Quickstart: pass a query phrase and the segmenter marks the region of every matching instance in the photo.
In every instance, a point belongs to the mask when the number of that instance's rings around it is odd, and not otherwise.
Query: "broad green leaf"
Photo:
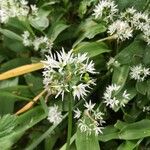
[[[52,133],[55,129],[56,127],[57,129],[58,124],[54,125],[52,125],[52,126],[48,128],[50,129],[47,130],[38,138],[32,143],[27,147],[26,146],[25,150],[32,150],[38,146],[36,145],[38,145],[46,138],[51,134],[52,134]],[[67,116],[67,114],[65,114],[62,119],[62,122]]]
[[[119,136],[120,139],[131,140],[138,139],[150,136],[150,120],[146,119],[144,119],[142,120],[138,122],[137,122],[127,125],[120,131]]]
[[[56,41],[55,40],[61,32],[68,28],[70,26],[68,25],[67,25],[61,22],[55,22],[50,29],[48,35],[51,39],[52,41]]]
[[[8,114],[1,117],[0,115],[0,138],[5,137],[3,136],[7,136],[7,135],[12,133],[14,129],[17,125],[16,121],[17,117],[14,115],[13,115]]]
[[[0,72],[8,71],[9,70],[20,66],[23,65],[31,63],[31,60],[28,58],[15,58],[11,60],[10,60],[5,63],[2,64],[0,70]]]
[[[136,140],[132,141],[134,140],[130,141],[126,141],[121,144],[117,149],[118,150],[133,150],[139,145],[142,140],[134,141]]]
[[[80,31],[78,31],[79,33],[79,37],[75,42],[73,45],[73,48],[76,46],[82,41],[86,38],[91,39],[95,37],[97,35],[106,31],[106,27],[104,25],[96,23],[96,22],[91,19],[87,19],[84,23],[81,24],[78,30]]]
[[[150,79],[148,80],[147,81],[147,86],[148,84],[147,91],[147,97],[150,101]]]
[[[0,28],[0,33],[1,33],[5,36],[11,39],[19,41],[22,41],[22,37],[15,33],[9,30]]]
[[[148,86],[146,81],[142,81],[144,82],[137,82],[136,85],[136,90],[140,93],[144,95],[146,95],[146,94],[148,90],[147,86],[148,88]]]
[[[42,31],[48,27],[49,25],[49,21],[47,17],[43,16],[39,16],[35,18],[30,18],[30,24],[36,29]]]
[[[89,58],[90,57],[93,57],[99,55],[103,53],[110,52],[111,51],[107,46],[106,44],[101,42],[102,43],[94,42],[81,42],[75,49],[74,47],[74,52],[84,53],[88,53]]]
[[[103,134],[98,135],[98,139],[101,141],[106,142],[110,140],[116,139],[120,138],[118,136],[119,130],[112,126],[106,126],[103,130]]]
[[[117,3],[120,10],[124,10],[124,9],[132,6],[133,7],[136,9],[141,11],[145,6],[147,4],[147,0],[141,0],[143,1],[139,0],[129,0],[131,1],[123,0],[116,0],[116,5]]]
[[[13,94],[15,93],[11,93],[3,90],[0,90],[0,112],[1,116],[3,114],[12,113],[14,108],[14,104],[16,101],[23,100],[29,101],[29,98],[24,97],[22,96],[18,96],[17,93]]]
[[[0,94],[2,92],[6,92],[19,96],[23,97],[32,98],[34,97],[32,92],[30,91],[29,86],[19,85],[17,86],[12,86],[0,89]],[[19,99],[17,98],[16,98],[17,100]]]
[[[117,61],[122,64],[130,64],[135,63],[133,64],[139,63],[141,62],[141,58],[143,58],[144,51],[145,47],[145,43],[144,43],[141,41],[136,40],[134,41],[128,46],[124,48],[121,52],[116,55]]]
[[[20,125],[16,127],[11,134],[9,134],[1,138],[0,139],[0,149],[5,150],[11,149],[12,145],[16,143],[18,140],[25,132],[27,130],[45,118],[46,116],[42,108],[41,107],[37,107],[33,109],[18,117],[17,122]]]
[[[0,89],[3,89],[9,87],[16,86],[18,83],[18,77],[12,79],[1,81],[0,84]]]
[[[81,132],[80,128],[77,128],[76,139],[76,146],[77,150],[84,150],[82,149],[91,150],[100,150],[100,148],[98,140],[98,136],[95,136],[95,133],[93,132],[89,135],[88,136],[86,132]],[[92,123],[91,122],[91,120],[86,116],[84,116],[85,122],[88,124]]]
[[[117,119],[116,125],[115,123],[114,127],[120,130],[123,129],[127,124],[128,126],[128,123],[118,120]]]
[[[31,74],[27,74],[23,76],[25,77],[25,79],[27,83],[27,84],[32,92],[36,94],[38,94],[41,90],[42,92],[43,86],[43,80],[40,76],[36,76]]]
[[[129,70],[129,66],[127,65],[122,65],[124,66],[117,67],[115,68],[113,74],[112,79],[112,83],[115,84],[122,86],[120,88],[120,90],[121,90],[125,84],[126,81],[128,76]]]
[[[143,61],[145,65],[150,65],[150,46],[148,45],[145,50]]]
[[[92,2],[95,2],[95,0],[82,0],[80,3],[78,11],[80,17],[82,18],[84,15],[84,13],[85,15],[87,11],[89,6],[90,6]]]

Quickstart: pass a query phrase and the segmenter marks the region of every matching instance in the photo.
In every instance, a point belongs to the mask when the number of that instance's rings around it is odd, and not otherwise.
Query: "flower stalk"
[[[66,150],[69,150],[70,146],[70,142],[72,131],[72,103],[73,97],[71,92],[70,91],[69,96],[68,109],[69,107],[68,113],[69,111],[68,118],[68,128],[67,139],[67,143]]]

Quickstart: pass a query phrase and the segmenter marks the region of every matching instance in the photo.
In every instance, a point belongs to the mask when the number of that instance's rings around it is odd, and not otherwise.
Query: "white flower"
[[[93,104],[91,103],[91,99],[88,104],[88,102],[85,102],[84,106],[86,107],[88,111],[92,111],[94,107],[96,104],[95,103]]]
[[[24,31],[23,35],[22,33],[23,41],[24,46],[28,46],[32,45],[32,41],[30,39],[30,33],[28,31]]]
[[[143,112],[149,112],[150,110],[150,106],[144,106],[143,108]]]
[[[110,21],[112,21],[114,16],[115,16],[118,11],[119,10],[115,7],[117,7],[114,3],[114,1],[106,0],[101,0],[95,7],[93,11],[94,11],[93,15],[94,15],[96,19],[101,19],[107,22]]]
[[[77,108],[78,109],[74,110],[75,113],[74,118],[75,118],[79,119],[81,116],[81,111]]]
[[[132,37],[132,30],[128,23],[124,21],[118,20],[117,20],[114,22],[110,25],[109,24],[108,31],[107,30],[108,34],[116,36],[117,39],[123,41],[126,39],[130,39],[128,38]]]
[[[136,13],[136,8],[135,10],[132,6],[131,8],[128,8],[124,11],[126,12],[122,12],[120,18],[123,19],[123,20],[128,22],[132,24],[130,25],[133,26],[133,22],[132,22],[134,14]]]
[[[55,106],[50,106],[49,109],[48,114],[48,118],[46,119],[50,120],[48,121],[54,124],[58,124],[62,121],[62,117],[64,117],[60,114],[62,113],[58,110],[58,106],[54,105]]]
[[[33,38],[31,38],[30,33],[28,31],[24,31],[23,35],[22,33],[23,41],[24,46],[33,46],[36,51],[40,49],[42,49],[42,51],[50,51],[53,45],[52,41],[45,36],[37,37],[36,36]]]
[[[95,136],[98,136],[100,132],[102,135],[102,132],[103,134],[102,129],[104,129],[104,127],[100,127],[96,126],[92,129],[95,131]]]
[[[86,131],[90,129],[89,128],[85,122],[85,118],[83,121],[83,119],[79,119],[79,122],[78,127],[80,128],[81,132],[88,132]]]
[[[101,117],[105,114],[101,112],[94,112],[94,118],[97,120],[103,120],[103,117]]]
[[[131,94],[127,93],[127,90],[125,90],[122,95],[123,97],[124,98],[128,100],[130,95]]]
[[[134,79],[138,81],[144,81],[147,76],[150,75],[150,68],[146,68],[144,67],[140,64],[135,66],[134,66],[129,69],[131,70],[130,75],[131,79]]]
[[[146,41],[149,46],[150,44],[150,23],[148,24],[149,23],[145,24],[143,31],[143,37],[145,41]]]
[[[62,100],[63,98],[65,93],[68,92],[72,92],[74,99],[76,98],[81,99],[81,98],[84,99],[85,95],[86,97],[88,92],[89,94],[89,89],[91,89],[90,85],[95,85],[94,81],[89,75],[90,72],[91,74],[91,70],[95,70],[94,67],[94,65],[90,65],[87,62],[87,57],[85,54],[81,55],[82,54],[78,55],[72,53],[74,52],[72,50],[67,53],[66,53],[63,48],[61,52],[57,52],[54,54],[53,55],[50,51],[50,54],[46,56],[46,60],[41,62],[45,63],[44,64],[44,68],[45,68],[43,72],[44,79],[43,82],[45,86],[49,93],[58,95],[56,97],[60,95],[62,95]],[[87,68],[84,68],[84,73],[82,69],[84,65],[88,66]],[[85,77],[87,74],[88,78]],[[91,69],[88,68],[91,66]],[[81,60],[80,58],[79,56],[81,56]]]
[[[149,15],[144,13],[138,12],[134,14],[132,22],[134,26],[137,30],[141,30],[141,31],[145,30],[145,25],[150,22],[150,20],[148,16]]]
[[[71,87],[73,88],[73,95],[75,100],[76,96],[78,99],[82,98],[83,100],[85,95],[86,97],[88,92],[89,94],[89,91],[85,89],[89,86],[86,84],[80,83],[82,84],[80,84],[76,86]]]
[[[29,12],[29,8],[27,4],[28,2],[24,0],[19,1],[15,0],[3,0],[1,1],[0,2],[0,22],[3,23],[7,23],[9,19],[10,18],[17,17],[21,18],[19,17],[25,17],[27,16]]]
[[[107,87],[103,97],[104,99],[104,104],[105,102],[107,107],[108,105],[110,108],[114,108],[114,107],[119,105],[119,101],[116,99],[117,98],[113,96],[114,92],[118,91],[120,87],[119,85],[113,84],[111,85],[110,85]]]

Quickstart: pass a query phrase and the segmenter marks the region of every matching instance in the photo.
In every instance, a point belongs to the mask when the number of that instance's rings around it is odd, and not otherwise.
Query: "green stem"
[[[69,107],[68,121],[68,128],[67,141],[67,145],[66,150],[69,150],[70,145],[70,141],[72,132],[72,102],[73,98],[72,97],[72,93],[70,93],[69,98],[68,109]]]
[[[107,40],[112,40],[117,38],[117,37],[114,33],[114,35],[101,39],[96,42],[101,42]]]

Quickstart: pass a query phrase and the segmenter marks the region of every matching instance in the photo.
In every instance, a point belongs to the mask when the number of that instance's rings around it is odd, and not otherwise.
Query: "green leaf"
[[[120,138],[118,136],[119,130],[112,126],[106,126],[103,130],[103,134],[98,135],[98,139],[101,141],[106,142],[110,140],[116,139]]]
[[[121,144],[117,149],[118,150],[133,150],[139,145],[142,140],[137,140],[139,141],[126,141]]]
[[[37,147],[38,144],[40,143],[51,134],[52,134],[52,133],[54,130],[58,125],[58,124],[54,125],[53,125],[47,130],[38,138],[32,143],[27,147],[26,148],[25,150],[32,150]],[[67,114],[65,114],[62,119],[62,122],[67,116]]]
[[[104,25],[96,23],[96,22],[91,19],[87,19],[84,23],[81,24],[78,30],[80,31],[78,31],[79,33],[79,37],[75,42],[73,45],[73,48],[86,38],[91,39],[95,37],[97,35],[106,31],[106,27]]]
[[[137,82],[136,85],[136,90],[140,93],[144,95],[146,95],[148,88],[147,90],[148,84],[147,86],[147,81],[142,81],[144,82]]]
[[[56,41],[55,40],[61,32],[68,28],[70,26],[68,25],[67,25],[61,22],[55,22],[50,29],[48,35],[51,39],[52,41]]]
[[[0,72],[8,71],[9,70],[17,67],[31,63],[31,60],[28,58],[15,58],[11,60],[10,60],[5,63],[2,64],[0,70]]]
[[[118,120],[117,119],[116,125],[115,123],[114,127],[120,130],[123,129],[127,124],[128,126],[128,123]]]
[[[147,91],[147,97],[150,101],[150,79],[148,80],[147,81],[147,86],[148,84]]]
[[[18,140],[25,132],[27,130],[39,122],[46,117],[46,116],[42,108],[41,107],[37,107],[29,111],[18,117],[17,122],[18,125],[20,125],[16,127],[11,134],[7,134],[7,135],[1,138],[0,139],[0,149],[5,150],[7,150],[11,148],[13,144],[17,142]]]
[[[11,134],[14,130],[14,129],[17,125],[16,121],[17,117],[13,115],[8,114],[6,115],[5,115],[1,117],[0,118],[0,138],[9,135],[7,134]]]
[[[150,58],[149,60],[150,56],[150,46],[148,44],[145,50],[143,61],[144,64],[146,65],[150,65]]]
[[[76,142],[75,140],[76,144],[77,150],[84,150],[82,149],[90,150],[100,150],[98,139],[98,136],[95,136],[95,133],[93,132],[89,135],[88,136],[86,132],[81,132],[80,128],[77,128],[76,138]],[[85,122],[85,123],[90,124],[91,122],[91,120],[86,116],[84,116]]]
[[[16,95],[13,93],[8,92],[3,90],[4,91],[0,90],[0,114],[3,114],[12,113],[14,109],[14,103],[19,100],[28,100],[29,102],[29,98],[24,97],[20,96],[17,96],[17,93]]]
[[[35,94],[39,94],[39,92],[43,90],[43,80],[40,76],[36,76],[31,74],[28,74],[24,75],[26,81],[31,91]]]
[[[0,32],[5,36],[11,39],[19,41],[22,41],[22,37],[15,33],[9,30],[0,28]]]
[[[82,43],[78,44],[79,45],[75,48],[74,49],[75,52],[84,53],[88,53],[89,58],[90,57],[93,57],[101,54],[106,52],[110,52],[112,50],[108,49],[108,48],[106,44],[101,42],[100,43],[96,42],[80,42]]]
[[[120,131],[119,136],[120,139],[131,140],[138,139],[150,136],[150,120],[146,119],[144,119],[142,120],[138,122],[137,122],[127,125]]]
[[[126,81],[128,76],[129,70],[129,66],[127,65],[122,65],[124,66],[116,67],[114,70],[114,72],[112,78],[112,83],[115,84],[122,86],[120,88],[120,90],[121,90],[125,84]]]
[[[128,46],[124,48],[121,52],[116,55],[117,61],[122,64],[130,64],[134,63],[135,64],[139,63],[139,60],[141,63],[141,58],[143,58],[144,51],[145,47],[145,43],[144,43],[141,41],[136,40],[133,42]]]
[[[80,17],[82,18],[84,15],[85,14],[86,14],[88,7],[92,4],[90,3],[95,2],[95,0],[82,0],[80,3],[78,12]]]
[[[15,78],[1,81],[0,84],[0,89],[6,88],[9,87],[16,86],[18,83],[18,77]]]
[[[42,31],[48,27],[49,25],[49,21],[47,17],[43,16],[39,16],[35,18],[30,18],[30,24],[36,29]]]

